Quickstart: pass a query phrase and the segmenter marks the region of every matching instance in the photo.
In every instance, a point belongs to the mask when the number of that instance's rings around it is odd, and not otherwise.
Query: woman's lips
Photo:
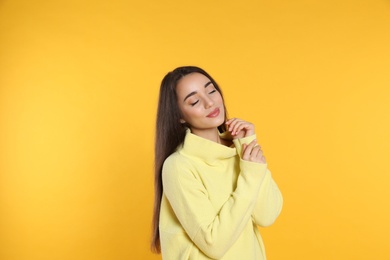
[[[210,118],[216,117],[220,114],[220,110],[221,109],[217,108],[215,109],[211,112],[211,113],[206,116],[208,117],[212,117]]]

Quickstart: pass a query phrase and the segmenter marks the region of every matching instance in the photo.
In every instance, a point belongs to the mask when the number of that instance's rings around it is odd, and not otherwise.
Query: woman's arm
[[[263,227],[269,226],[273,224],[279,215],[282,209],[283,202],[283,198],[281,193],[277,185],[273,179],[269,170],[267,170],[267,173],[261,185],[260,189],[256,203],[253,213],[253,219],[256,224]]]
[[[253,215],[254,222],[258,225],[264,227],[273,224],[276,219],[279,215],[281,211],[283,203],[283,199],[279,189],[272,177],[268,169],[267,172],[261,185]],[[241,155],[244,160],[260,163],[266,163],[260,146],[257,146],[258,150],[249,153],[245,148],[249,147],[246,145],[256,140],[255,129],[254,125],[240,119],[234,118],[227,121],[228,128],[234,137],[234,142],[239,155]],[[257,157],[256,161],[256,157],[251,155],[253,152]]]
[[[253,219],[256,224],[264,227],[273,224],[276,219],[279,215],[281,211],[283,203],[283,199],[280,191],[277,185],[273,179],[271,173],[267,168],[267,164],[261,163],[247,162],[249,161],[240,162],[245,164],[251,163],[264,165],[261,171],[257,172],[259,174],[264,174],[264,178],[262,181],[258,195],[253,213]],[[256,139],[255,135],[247,137],[233,140],[237,148],[239,154],[242,154],[242,147],[252,142]]]

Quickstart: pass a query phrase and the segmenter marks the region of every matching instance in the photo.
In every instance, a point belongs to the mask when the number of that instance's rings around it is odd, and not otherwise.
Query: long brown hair
[[[151,250],[156,253],[161,253],[159,227],[159,219],[162,195],[163,194],[162,177],[162,170],[163,164],[167,157],[173,153],[184,141],[187,126],[180,123],[181,115],[177,100],[176,87],[179,80],[185,76],[192,73],[198,73],[202,74],[208,78],[224,99],[221,90],[213,78],[205,71],[199,67],[191,66],[182,66],[184,67],[179,67],[168,73],[163,79],[161,83],[158,104],[156,124],[155,147],[155,195],[153,216],[152,225],[152,235]],[[225,132],[225,123],[218,127],[220,132]],[[225,120],[226,118],[226,108],[225,110]]]

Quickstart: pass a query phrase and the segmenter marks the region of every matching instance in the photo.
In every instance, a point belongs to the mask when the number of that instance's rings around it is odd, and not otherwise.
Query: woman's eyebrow
[[[187,101],[185,100],[192,96],[198,93],[196,92],[198,91],[194,91],[190,93],[184,98],[183,102]],[[213,83],[210,81],[208,82],[204,85],[205,88],[211,84]]]
[[[188,98],[196,94],[198,92],[194,91],[190,93],[184,98],[183,102],[185,102],[187,98]]]

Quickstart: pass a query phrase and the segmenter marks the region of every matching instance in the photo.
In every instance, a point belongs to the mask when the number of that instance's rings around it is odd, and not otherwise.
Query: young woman
[[[263,243],[257,226],[270,226],[275,220],[281,211],[283,200],[281,194],[268,169],[261,147],[257,144],[254,125],[238,118],[227,119],[225,106],[221,90],[212,77],[201,68],[190,66],[177,68],[166,75],[161,83],[156,126],[155,161],[155,201],[153,223],[152,249],[156,252],[161,252],[163,259],[171,260],[182,259],[203,259],[260,260],[266,258]]]

